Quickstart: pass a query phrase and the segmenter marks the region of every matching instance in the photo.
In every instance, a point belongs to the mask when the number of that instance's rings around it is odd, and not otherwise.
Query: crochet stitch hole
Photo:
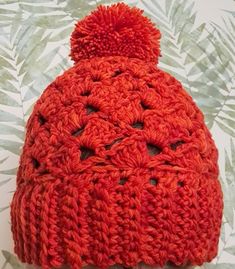
[[[147,148],[150,156],[154,156],[160,154],[162,150],[159,146],[153,144],[147,143]]]
[[[49,174],[49,170],[46,169],[42,171],[41,170],[40,175],[42,175]]]
[[[38,117],[38,118],[40,125],[41,125],[45,124],[46,120],[40,113]]]
[[[122,71],[118,69],[119,70],[115,70],[114,75],[113,73],[112,77],[116,77],[121,74],[122,74]]]
[[[102,79],[97,75],[93,75],[92,77],[92,81],[94,82],[98,82]]]
[[[147,83],[147,85],[149,88],[153,88],[153,85],[151,83]]]
[[[183,187],[184,186],[184,182],[182,181],[178,181],[177,184],[178,186]]]
[[[120,143],[122,140],[122,138],[117,138],[119,139],[115,139],[112,143],[105,145],[105,149],[107,150],[111,149],[111,147],[115,144]]]
[[[135,75],[134,73],[133,78],[137,80],[140,79],[140,76],[136,74]]]
[[[145,103],[142,101],[140,102],[142,103],[140,103],[142,107],[144,110],[149,109],[150,109],[150,106]]]
[[[87,114],[91,114],[91,113],[99,111],[99,109],[93,106],[88,104],[86,107],[87,113]]]
[[[90,148],[82,146],[80,149],[81,153],[80,158],[82,160],[84,160],[94,155],[94,150]]]
[[[127,177],[124,177],[120,179],[119,183],[120,185],[124,185],[127,181],[128,180]]]
[[[71,133],[73,136],[77,136],[81,134],[84,130],[84,126],[80,127],[82,128],[77,129]]]
[[[174,165],[170,162],[169,161],[165,161],[164,164],[167,165],[172,166]]]
[[[85,90],[82,94],[81,92],[81,96],[89,96],[91,92],[89,90]]]
[[[92,180],[93,184],[97,184],[98,183],[98,179],[94,179]]]
[[[181,140],[179,141],[175,142],[177,143],[172,143],[170,146],[172,150],[176,150],[177,147],[185,143],[185,142]]]
[[[133,128],[139,129],[143,129],[144,125],[143,122],[140,122],[138,121],[133,124],[132,125]]]
[[[136,198],[136,193],[132,193],[131,196],[132,198]]]
[[[32,158],[32,161],[34,168],[37,168],[35,169],[39,168],[40,164],[38,160],[36,158]]]
[[[158,179],[154,177],[150,178],[150,184],[153,185],[157,185],[158,183]]]
[[[105,166],[106,165],[105,162],[98,162],[100,163],[96,163],[95,166]]]

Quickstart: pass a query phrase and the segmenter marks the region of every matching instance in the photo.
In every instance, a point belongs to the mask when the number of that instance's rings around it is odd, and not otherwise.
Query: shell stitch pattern
[[[67,263],[72,269],[78,269],[88,264],[104,268],[117,264],[127,266],[134,266],[141,262],[151,265],[163,266],[168,262],[181,266],[188,264],[199,265],[210,261],[217,255],[223,207],[223,196],[219,179],[218,152],[213,139],[204,122],[203,114],[179,82],[169,74],[156,67],[154,61],[146,61],[140,58],[123,55],[100,55],[78,60],[75,65],[56,78],[44,91],[36,103],[27,123],[27,131],[17,174],[17,188],[11,204],[12,233],[15,244],[15,251],[21,261],[41,266],[46,269],[59,267]]]

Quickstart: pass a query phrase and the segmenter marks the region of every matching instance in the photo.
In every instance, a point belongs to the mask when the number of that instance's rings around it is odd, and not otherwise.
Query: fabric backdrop
[[[158,66],[176,77],[190,94],[204,113],[207,125],[210,129],[219,151],[220,180],[223,188],[225,207],[218,256],[210,263],[205,264],[200,268],[219,269],[230,269],[235,268],[235,137],[235,22],[235,2],[230,0],[129,0],[124,2],[144,9],[145,15],[149,16],[158,26],[162,33],[161,46],[162,55]],[[0,0],[0,89],[0,251],[0,268],[24,268],[13,254],[13,243],[10,230],[9,204],[15,189],[15,178],[20,152],[24,139],[26,122],[32,110],[33,105],[47,85],[73,64],[68,57],[69,51],[69,37],[76,21],[81,18],[100,3],[109,4],[116,1],[60,0]]]

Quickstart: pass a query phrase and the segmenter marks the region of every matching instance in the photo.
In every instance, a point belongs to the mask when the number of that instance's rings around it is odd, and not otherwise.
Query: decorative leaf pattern
[[[0,83],[0,189],[1,193],[0,210],[1,227],[0,232],[2,254],[0,254],[1,268],[25,268],[23,264],[19,262],[13,253],[9,219],[9,203],[15,188],[15,178],[20,154],[24,141],[25,125],[35,102],[48,84],[73,64],[68,57],[70,48],[69,40],[71,32],[77,20],[83,17],[96,6],[101,3],[108,5],[118,1],[106,0],[39,0],[35,1],[25,0],[6,0],[0,2],[0,24],[1,28],[0,49],[1,78]],[[211,22],[206,22],[195,23],[198,16],[195,6],[196,0],[125,0],[128,4],[137,6],[144,10],[144,14],[150,17],[156,24],[162,32],[161,46],[162,56],[160,60],[159,67],[175,76],[184,86],[204,113],[206,123],[210,129],[219,148],[220,160],[221,181],[224,195],[224,212],[218,256],[211,262],[195,268],[214,269],[228,269],[235,268],[235,225],[234,221],[235,199],[235,85],[235,12],[230,10],[224,10],[223,23]]]

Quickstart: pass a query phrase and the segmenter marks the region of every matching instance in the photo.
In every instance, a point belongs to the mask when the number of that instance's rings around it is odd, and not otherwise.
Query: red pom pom
[[[92,58],[98,56],[119,56],[134,57],[157,64],[160,53],[160,47],[159,42],[161,35],[160,31],[156,28],[149,18],[142,16],[143,10],[134,7],[130,7],[123,3],[118,3],[110,6],[103,6],[101,5],[89,15],[80,21],[78,21],[71,36],[71,51],[70,56],[75,63],[82,59]]]

